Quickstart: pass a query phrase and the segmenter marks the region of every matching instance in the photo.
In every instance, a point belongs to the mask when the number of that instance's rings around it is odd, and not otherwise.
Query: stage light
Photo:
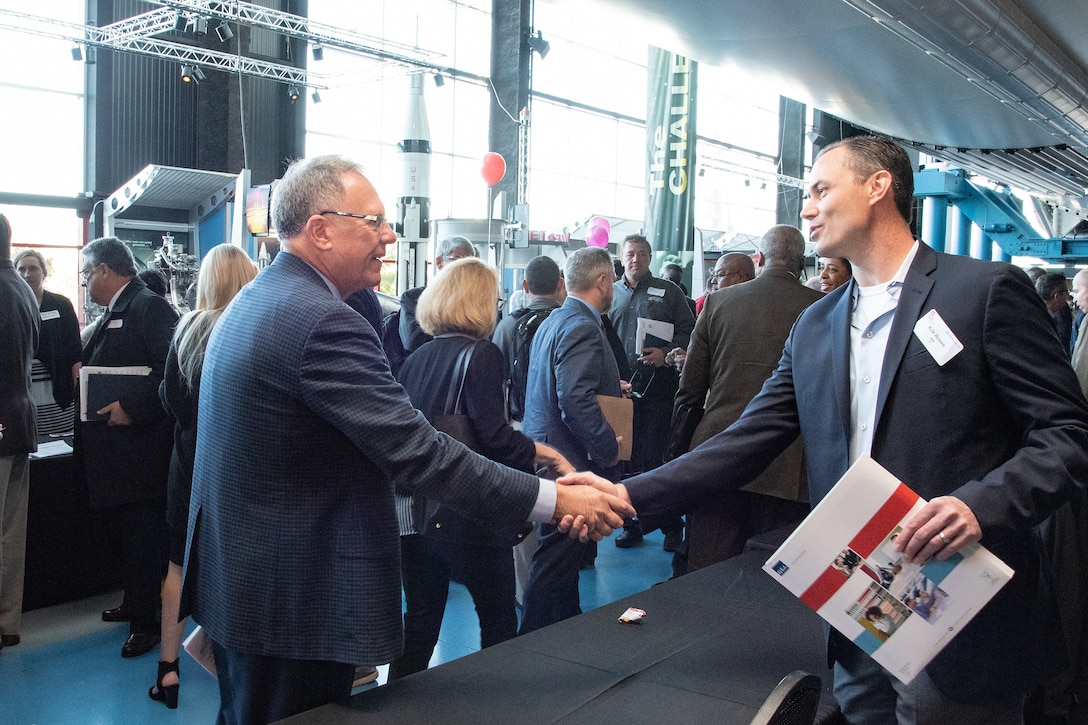
[[[183,65],[181,68],[181,80],[185,83],[190,83],[194,81],[194,78],[188,65]]]
[[[444,86],[445,82],[444,76],[437,72],[434,76],[434,82],[436,87],[440,87]]]
[[[234,34],[225,20],[217,26],[215,31],[217,36],[221,42],[226,42],[233,38]]]
[[[71,57],[73,61],[83,61],[83,56],[81,47],[77,45],[71,49]]]
[[[546,57],[550,50],[550,43],[543,39],[541,32],[537,31],[536,35],[531,35],[528,39],[528,44],[531,51],[536,51],[542,60]]]
[[[324,57],[323,52],[323,46],[319,44],[312,45],[312,56],[314,61],[322,61]]]
[[[193,31],[195,36],[199,38],[206,36],[208,29],[208,21],[206,18],[197,16],[193,22]]]
[[[322,100],[319,92],[315,90],[311,95],[312,103],[316,104],[320,103]]]
[[[291,85],[288,90],[288,94],[289,98],[292,103],[298,100],[300,96],[300,92],[297,86]]]
[[[179,12],[175,15],[174,26],[174,30],[177,32],[184,32],[188,25],[188,18],[183,14]]]
[[[199,66],[194,66],[192,69],[192,76],[194,81],[198,82],[205,80],[206,76]]]

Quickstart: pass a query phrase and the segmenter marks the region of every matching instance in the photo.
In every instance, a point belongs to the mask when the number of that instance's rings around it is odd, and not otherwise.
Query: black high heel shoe
[[[164,702],[167,708],[174,709],[178,708],[178,700],[180,683],[172,685],[163,685],[162,682],[164,675],[170,672],[179,673],[179,664],[177,659],[172,662],[159,661],[156,685],[149,689],[148,693],[150,698],[157,701]]]

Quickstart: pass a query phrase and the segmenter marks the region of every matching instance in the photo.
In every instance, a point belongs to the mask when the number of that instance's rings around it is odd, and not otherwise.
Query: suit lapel
[[[933,286],[931,274],[936,268],[937,257],[933,250],[923,243],[919,242],[918,250],[905,278],[893,319],[882,365],[875,415],[877,427],[881,419],[882,411],[912,335],[914,327],[921,315],[922,308]]]
[[[838,408],[838,417],[843,427],[844,440],[849,441],[851,437],[852,418],[851,411],[850,366],[850,328],[852,313],[854,281],[850,280],[848,287],[840,297],[831,316],[831,329],[830,340],[832,360],[831,370],[839,372],[833,376],[835,399],[835,403]]]

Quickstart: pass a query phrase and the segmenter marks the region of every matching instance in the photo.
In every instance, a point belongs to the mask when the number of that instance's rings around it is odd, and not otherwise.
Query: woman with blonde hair
[[[241,249],[228,244],[221,244],[209,250],[198,271],[196,308],[180,320],[173,337],[159,394],[165,408],[175,419],[175,442],[168,482],[168,521],[170,529],[170,561],[162,593],[161,646],[156,683],[149,691],[149,696],[172,709],[177,707],[179,688],[178,658],[185,624],[178,621],[186,536],[196,443],[197,406],[201,372],[208,340],[221,315],[238,292],[257,275],[257,267]]]
[[[471,427],[471,448],[492,460],[527,472],[544,465],[561,475],[574,469],[554,448],[533,441],[511,427],[506,418],[503,353],[489,340],[497,321],[499,290],[497,272],[478,258],[466,258],[448,264],[421,295],[416,312],[418,323],[434,338],[409,355],[397,375],[413,403],[432,422],[447,413],[449,390],[461,391],[462,412]],[[450,580],[464,584],[473,598],[481,629],[481,648],[515,637],[517,627],[512,537],[478,526],[444,506],[430,507],[422,499],[397,495],[397,506],[401,537],[402,582],[405,594],[405,652],[390,665],[390,681],[426,669],[439,635]],[[459,360],[468,355],[462,386]]]

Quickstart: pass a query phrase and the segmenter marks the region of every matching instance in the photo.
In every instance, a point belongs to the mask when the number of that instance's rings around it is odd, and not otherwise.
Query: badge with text
[[[914,329],[914,333],[924,345],[939,366],[943,366],[957,354],[963,350],[963,346],[934,308],[917,321]]]

